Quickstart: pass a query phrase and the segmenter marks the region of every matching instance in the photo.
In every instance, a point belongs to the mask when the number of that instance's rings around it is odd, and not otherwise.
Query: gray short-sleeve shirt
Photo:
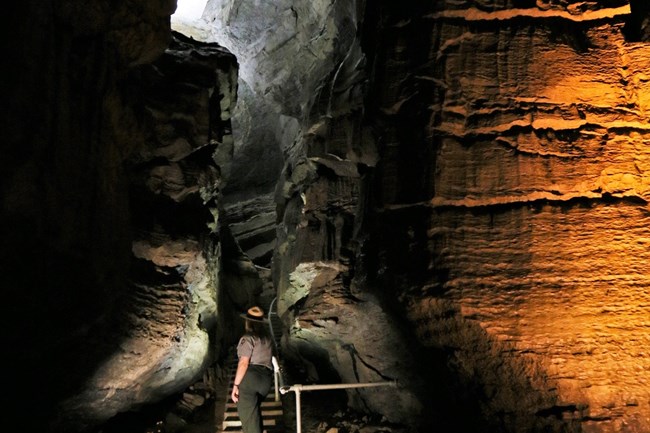
[[[237,353],[238,357],[250,357],[250,364],[262,365],[272,370],[272,365],[271,361],[272,355],[272,350],[271,341],[268,339],[264,341],[259,338],[252,335],[246,334],[240,338],[237,348]]]

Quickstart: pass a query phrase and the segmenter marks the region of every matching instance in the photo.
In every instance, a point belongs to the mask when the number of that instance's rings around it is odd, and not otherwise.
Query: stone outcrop
[[[223,48],[172,37],[168,21],[176,2],[121,2],[117,5],[97,0],[80,6],[67,2],[45,5],[29,1],[10,6],[16,10],[10,54],[12,68],[5,100],[6,139],[2,151],[9,162],[2,180],[2,226],[12,228],[2,242],[2,264],[13,313],[8,317],[7,344],[16,349],[10,364],[13,411],[25,431],[82,431],[102,423],[114,415],[158,401],[180,391],[199,380],[219,349],[211,334],[219,320],[216,305],[221,258],[218,214],[221,177],[227,175],[232,154],[231,115],[236,95],[237,61]]]
[[[3,284],[7,288],[6,345],[13,351],[7,366],[11,404],[6,410],[22,422],[24,431],[41,431],[49,418],[58,412],[55,402],[79,390],[99,359],[107,355],[102,346],[95,352],[97,335],[110,335],[112,323],[109,319],[118,299],[126,290],[127,271],[130,260],[130,229],[127,176],[122,163],[144,138],[126,100],[123,83],[129,67],[148,62],[160,55],[170,41],[169,16],[174,10],[174,1],[122,2],[117,5],[103,1],[92,1],[81,6],[74,2],[39,2],[30,0],[9,5],[6,13],[4,53],[9,67],[3,79],[3,171],[1,189],[3,240],[0,249]],[[25,415],[24,408],[33,404],[40,409]]]
[[[274,259],[274,277],[281,298],[279,306],[289,328],[284,347],[303,364],[305,377],[319,380],[358,379],[351,364],[341,363],[341,347],[360,347],[359,359],[379,357],[382,344],[368,345],[346,320],[355,316],[354,324],[368,322],[364,293],[383,309],[385,332],[403,321],[414,333],[402,336],[418,359],[416,371],[378,371],[378,377],[419,375],[430,390],[428,398],[414,386],[407,390],[426,408],[423,425],[453,431],[647,431],[648,423],[647,365],[643,354],[649,338],[645,311],[647,278],[642,266],[647,255],[644,231],[648,191],[645,177],[648,87],[647,11],[641,2],[614,1],[602,2],[567,1],[507,2],[475,1],[408,5],[384,2],[356,6],[365,12],[353,21],[360,45],[352,44],[340,68],[332,67],[317,87],[332,90],[296,100],[311,116],[300,118],[279,98],[271,97],[287,115],[281,125],[291,140],[284,143],[286,162],[277,191],[279,227]],[[234,2],[221,10],[238,35],[274,32],[272,40],[281,39],[288,21],[276,28],[264,20],[292,11],[301,19],[300,6],[269,11],[247,9],[245,2]],[[246,70],[258,78],[254,85],[273,96],[276,82],[264,81],[265,65],[277,50],[302,60],[289,36],[281,48],[261,50]],[[263,18],[247,29],[230,19],[242,10]],[[355,295],[342,306],[333,300],[331,292]],[[349,33],[334,24],[342,39]],[[335,268],[338,277],[327,278]]]
[[[422,393],[421,381],[417,373],[417,360],[409,339],[373,295],[367,292],[352,290],[345,279],[350,270],[345,266],[330,262],[300,263],[292,274],[290,282],[291,288],[282,296],[278,311],[286,317],[290,316],[294,322],[284,342],[286,363],[300,366],[302,376],[310,383],[372,384],[377,386],[347,390],[348,405],[360,411],[381,415],[387,422],[398,425],[417,425],[417,421],[423,418],[424,406],[416,393]]]
[[[438,373],[456,377],[458,385],[447,384],[456,405],[475,409],[464,421],[496,431],[644,432],[650,429],[650,398],[647,385],[649,368],[645,352],[650,336],[646,312],[648,275],[644,267],[648,254],[645,232],[648,196],[647,165],[650,46],[626,39],[625,30],[631,20],[627,1],[609,2],[530,2],[526,5],[503,2],[437,2],[433,10],[385,7],[377,46],[377,77],[404,77],[393,86],[376,82],[377,115],[386,127],[378,178],[379,201],[372,245],[379,250],[376,281],[392,299],[398,300],[420,342],[431,349],[432,360],[442,353],[449,354],[448,368]],[[457,419],[440,419],[458,429]],[[430,35],[423,47],[420,35]]]
[[[290,331],[285,337],[284,347],[290,362],[306,366],[307,379],[322,382],[366,382],[400,380],[407,386],[385,392],[358,390],[349,392],[349,403],[357,409],[379,413],[394,422],[417,424],[421,414],[420,389],[410,367],[411,350],[389,351],[401,343],[406,348],[411,342],[383,311],[380,302],[370,293],[361,291],[349,296],[359,240],[356,233],[363,224],[366,174],[378,162],[373,132],[362,123],[366,59],[355,36],[359,32],[361,4],[333,5],[326,2],[294,3],[283,8],[275,4],[267,8],[247,2],[213,3],[218,13],[213,23],[207,7],[204,18],[218,29],[212,37],[237,54],[243,73],[241,78],[268,107],[282,114],[278,125],[285,162],[275,194],[278,227],[273,259],[273,276],[278,292],[278,309]],[[294,294],[296,280],[309,280]],[[283,13],[294,15],[294,21],[279,20]],[[355,323],[374,323],[370,328],[357,327]],[[240,134],[250,137],[251,131],[247,129]],[[271,38],[259,38],[259,33],[268,34]],[[366,334],[368,329],[373,329],[373,337]],[[260,27],[249,28],[251,21]],[[285,63],[288,58],[292,59],[291,66]],[[392,337],[381,340],[380,335]],[[331,302],[340,297],[342,302]]]
[[[192,42],[176,34],[170,45],[154,63],[137,68],[131,73],[130,82],[133,91],[134,109],[142,121],[144,144],[125,161],[130,177],[130,201],[133,261],[128,278],[129,289],[122,300],[123,308],[119,315],[119,327],[112,337],[121,342],[100,365],[81,391],[62,404],[62,415],[76,422],[99,423],[119,413],[161,400],[190,386],[215,359],[216,340],[210,336],[218,320],[217,299],[221,254],[219,242],[218,202],[222,172],[226,173],[232,152],[230,117],[236,94],[236,65],[230,53],[217,46]]]

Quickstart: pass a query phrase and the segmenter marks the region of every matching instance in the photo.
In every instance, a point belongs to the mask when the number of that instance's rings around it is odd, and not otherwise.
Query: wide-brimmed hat
[[[264,315],[264,311],[258,306],[254,306],[249,308],[246,313],[241,313],[240,316],[245,319],[251,321],[263,323],[267,323],[268,319]]]

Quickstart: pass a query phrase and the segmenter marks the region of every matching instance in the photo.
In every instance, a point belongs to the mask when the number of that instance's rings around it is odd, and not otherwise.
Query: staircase
[[[227,360],[225,364],[227,368],[229,378],[226,394],[224,409],[221,425],[217,429],[217,433],[242,433],[242,426],[237,411],[237,405],[229,398],[232,392],[237,365],[238,361],[235,346],[229,352]],[[284,424],[284,414],[282,406],[282,400],[278,395],[277,400],[275,390],[273,387],[262,403],[262,416],[264,429],[268,433],[282,433],[285,431]],[[275,332],[271,333],[275,339],[276,349],[279,349],[279,341],[281,337],[280,326],[280,320],[275,312],[271,312],[269,316],[271,324]],[[282,385],[281,381],[278,386]]]

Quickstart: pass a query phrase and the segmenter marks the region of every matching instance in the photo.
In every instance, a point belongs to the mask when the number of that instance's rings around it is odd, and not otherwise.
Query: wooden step
[[[266,400],[261,403],[261,407],[264,408],[273,408],[282,407],[282,402],[280,401],[270,400]],[[226,403],[226,408],[235,408],[236,410],[236,403],[229,401],[230,402]]]
[[[224,429],[228,427],[241,427],[241,420],[237,419],[238,420],[224,420],[222,425]],[[276,420],[274,419],[263,419],[262,422],[263,422],[263,426],[276,426]]]
[[[265,427],[263,431],[266,433],[285,433],[285,429],[284,426],[267,426],[269,427]],[[241,426],[231,426],[222,430],[220,429],[217,431],[220,433],[243,433]]]
[[[278,410],[262,410],[262,417],[273,417],[282,416],[284,412],[280,409]],[[233,418],[238,418],[238,414],[235,410],[234,412],[227,412],[224,419],[229,420]]]

